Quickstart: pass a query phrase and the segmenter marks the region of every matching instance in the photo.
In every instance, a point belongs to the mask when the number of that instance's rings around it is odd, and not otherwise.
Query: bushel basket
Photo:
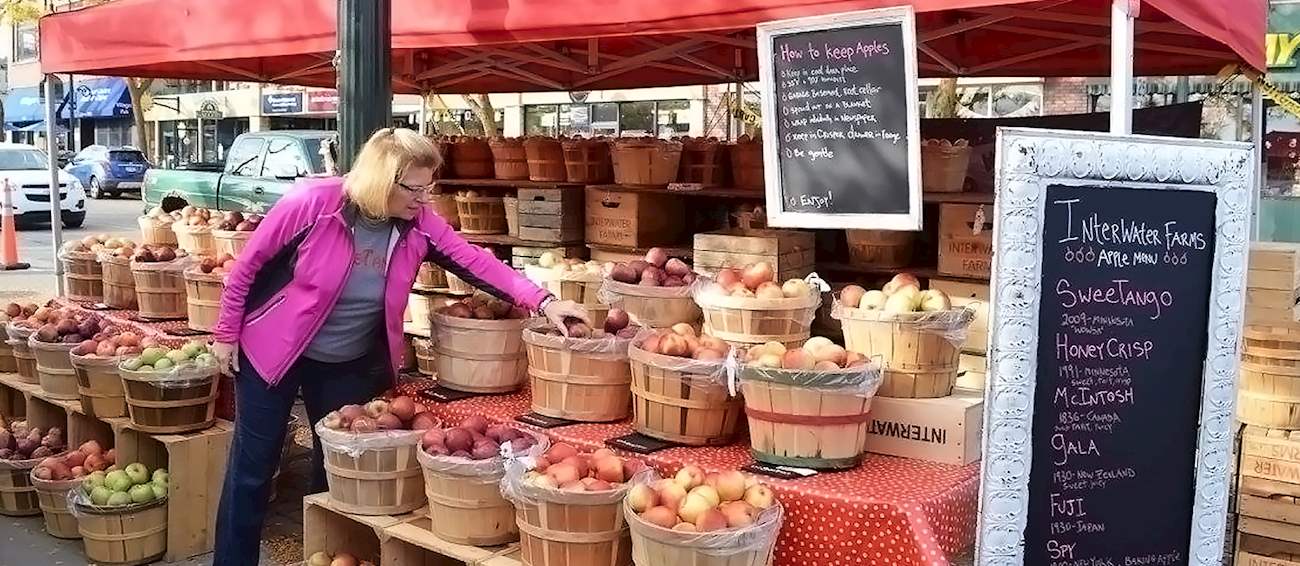
[[[81,489],[83,478],[56,481],[50,480],[42,480],[33,476],[31,481],[36,490],[41,511],[44,517],[45,529],[48,534],[57,538],[68,539],[76,539],[81,538],[77,519],[72,513],[69,507],[69,491],[76,489]]]
[[[495,175],[495,179],[506,180],[529,180],[529,171],[526,152],[522,141],[516,138],[495,138],[488,141],[492,154]]]
[[[141,245],[155,245],[175,247],[178,245],[176,234],[171,223],[158,223],[152,217],[146,216],[142,216],[138,218],[137,222],[141,230]]]
[[[65,269],[65,279],[67,287],[67,296],[70,300],[85,302],[102,302],[104,292],[102,267],[95,252],[65,251],[62,255],[62,259]]]
[[[628,355],[632,374],[633,418],[632,425],[637,432],[659,439],[694,446],[727,445],[734,439],[744,415],[743,400],[730,396],[724,381],[723,366],[721,362],[706,362],[649,352],[640,348],[638,343],[629,346]]]
[[[446,178],[457,179],[492,178],[494,173],[492,151],[487,142],[479,138],[467,137],[456,137],[440,143],[445,149],[449,174]]]
[[[184,272],[189,329],[200,331],[211,331],[216,325],[220,309],[220,301],[224,286],[224,274],[203,273],[196,268],[192,268]]]
[[[520,559],[526,566],[628,566],[632,565],[630,532],[622,511],[622,501],[631,485],[630,481],[619,488],[608,492],[568,492],[529,485],[523,478],[522,466],[508,466],[501,490],[517,507],[516,519],[520,534]]]
[[[642,326],[650,328],[667,328],[678,323],[695,323],[701,318],[701,311],[692,294],[692,287],[656,287],[622,283],[606,278],[603,283],[600,292],[601,301],[609,306],[621,308]]]
[[[119,357],[82,356],[70,353],[69,356],[76,375],[78,395],[80,399],[82,411],[88,416],[99,419],[124,417],[128,415],[122,378],[118,371]]]
[[[161,558],[166,552],[168,522],[167,518],[168,502],[166,498],[123,507],[97,507],[86,503],[83,498],[79,498],[74,504],[86,556],[92,563],[105,566],[133,566],[151,563]]]
[[[214,242],[215,254],[220,254],[227,253],[235,257],[246,247],[253,234],[252,231],[213,230],[212,234]]]
[[[632,535],[633,561],[636,566],[769,566],[773,561],[774,549],[783,518],[783,508],[778,504],[762,511],[755,522],[749,526],[702,533],[677,531],[655,525],[643,519],[625,502],[623,508]]]
[[[39,384],[39,379],[36,368],[36,358],[29,345],[29,339],[35,330],[12,323],[5,326],[9,339],[6,343],[11,347],[19,382],[30,384]]]
[[[845,469],[855,467],[860,463],[871,419],[870,410],[874,393],[881,380],[880,368],[869,365],[833,371],[797,371],[743,366],[739,372],[746,410],[753,457],[758,461],[776,465],[828,469]]]
[[[647,138],[625,138],[614,142],[611,152],[615,183],[622,185],[664,186],[676,180],[683,146],[680,142]]]
[[[165,434],[176,434],[206,429],[215,423],[215,409],[219,383],[219,371],[217,367],[199,367],[187,366],[164,371],[134,371],[119,367],[119,373],[122,379],[132,427],[143,432]]]
[[[435,312],[432,316],[435,345],[437,374],[441,385],[451,389],[476,393],[505,393],[521,388],[528,376],[528,360],[522,333],[525,321],[516,319],[484,320],[455,317]]]
[[[38,381],[45,394],[50,398],[64,400],[74,400],[79,398],[76,375],[69,356],[72,349],[76,347],[77,343],[47,343],[36,339],[36,335],[31,335],[28,344],[35,358]]]
[[[420,451],[420,439],[424,431],[391,430],[371,433],[355,433],[333,430],[318,422],[315,427],[324,455],[324,463],[332,504],[342,512],[363,515],[398,515],[416,510],[426,504],[422,468],[416,456]]]
[[[1260,326],[1249,326],[1244,329],[1238,395],[1237,417],[1240,421],[1247,424],[1275,429],[1292,430],[1300,429],[1300,329]]]
[[[140,318],[163,320],[187,318],[188,309],[183,271],[187,261],[183,258],[169,262],[156,262],[150,263],[132,262],[131,267],[135,279],[138,308]]]
[[[587,309],[593,328],[602,328],[610,306],[600,302],[600,292],[604,279],[600,274],[584,272],[565,272],[533,265],[529,265],[524,268],[525,275],[531,280],[552,293],[558,300],[570,300],[582,305]]]
[[[554,138],[538,136],[531,136],[522,140],[527,160],[529,179],[536,182],[563,182],[567,180],[567,175],[563,149],[559,141]]]
[[[0,515],[11,516],[33,516],[41,513],[38,494],[31,480],[30,472],[42,459],[33,459],[23,460],[0,460]]]
[[[420,450],[416,455],[423,469],[431,531],[438,537],[454,543],[475,546],[495,546],[517,541],[519,537],[514,505],[502,495],[500,484],[505,474],[505,458],[499,456],[484,460],[474,460],[449,456],[434,456]],[[529,450],[529,455],[541,455],[548,443],[545,436],[534,434],[539,443]]]
[[[459,195],[455,196],[461,228],[460,232],[467,234],[504,234],[508,232],[507,218],[504,201],[501,196],[478,196]]]
[[[970,308],[934,312],[898,313],[844,307],[837,304],[831,314],[841,321],[846,349],[868,356],[880,356],[885,378],[877,394],[883,397],[918,398],[936,398],[950,395],[955,384],[959,367],[960,347],[976,311]]]
[[[206,225],[190,225],[178,220],[171,226],[176,235],[177,246],[192,255],[214,255],[216,251],[216,244],[212,229]]]
[[[103,282],[103,302],[111,308],[135,310],[138,306],[135,285],[135,277],[131,269],[131,258],[112,256],[105,258],[102,264]]]
[[[523,330],[523,339],[527,347],[533,411],[544,416],[586,422],[607,422],[621,420],[629,415],[631,404],[631,375],[627,355],[629,340],[612,335],[589,338],[571,338],[546,334],[542,332],[550,326],[542,320],[531,324]]]
[[[798,346],[810,337],[810,327],[820,303],[820,295],[815,291],[804,297],[772,299],[740,297],[729,296],[716,287],[696,295],[696,300],[702,311],[704,322],[704,332],[733,344],[743,346],[762,344],[768,342],[779,342],[788,346]]]
[[[570,138],[561,141],[568,181],[573,183],[592,184],[609,183],[612,178],[612,167],[610,155],[610,143],[602,139],[592,139]]]

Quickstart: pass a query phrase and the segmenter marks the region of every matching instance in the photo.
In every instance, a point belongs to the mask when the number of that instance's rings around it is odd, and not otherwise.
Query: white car
[[[11,200],[15,219],[21,224],[48,222],[50,218],[50,178],[48,158],[45,152],[33,145],[10,143],[0,143],[0,192],[3,192],[3,181],[9,181],[11,189]],[[77,179],[65,171],[57,170],[59,182],[59,194],[62,222],[65,227],[76,228],[83,224],[86,216],[86,195],[83,187]]]

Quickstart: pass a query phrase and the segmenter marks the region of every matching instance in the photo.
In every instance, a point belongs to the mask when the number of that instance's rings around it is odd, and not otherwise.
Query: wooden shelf
[[[581,240],[569,242],[540,242],[523,240],[517,237],[510,236],[506,234],[467,234],[458,232],[462,238],[469,242],[484,245],[492,245],[515,246],[546,248],[556,248],[570,246],[579,246],[585,244]]]
[[[971,204],[994,204],[994,195],[990,193],[960,192],[962,193],[923,193],[923,202],[928,203],[948,203]]]
[[[613,192],[624,192],[670,194],[688,197],[724,198],[754,200],[765,200],[765,193],[761,190],[726,188],[708,188],[691,191],[679,191],[669,190],[665,187],[630,185],[605,184],[607,185],[590,185],[591,188]]]
[[[935,267],[914,267],[890,268],[862,266],[831,262],[817,262],[818,271],[872,275],[891,275],[904,271],[914,274],[918,277],[928,279],[939,278],[981,284],[989,284],[989,278],[979,278],[952,276],[939,273]]]
[[[473,179],[439,179],[434,182],[435,186],[441,187],[454,188],[510,189],[529,188],[570,188],[579,189],[585,185],[580,183],[558,182],[537,182],[526,180]]]

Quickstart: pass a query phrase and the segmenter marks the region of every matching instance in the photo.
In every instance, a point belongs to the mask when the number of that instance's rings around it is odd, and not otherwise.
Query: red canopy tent
[[[697,0],[686,2],[647,2],[640,0],[393,0],[394,91],[401,92],[508,92],[605,89],[729,82],[757,78],[754,24],[769,20],[910,4],[917,12],[920,71],[927,76],[1103,76],[1109,74],[1110,0]],[[269,2],[262,0],[120,0],[88,8],[43,17],[40,24],[42,71],[144,77],[241,80],[333,87],[337,0]],[[1136,75],[1214,74],[1225,64],[1240,63],[1263,69],[1266,0],[1143,0],[1135,27]]]

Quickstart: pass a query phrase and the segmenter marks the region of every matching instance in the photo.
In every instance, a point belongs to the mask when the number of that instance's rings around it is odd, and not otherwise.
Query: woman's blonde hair
[[[433,142],[413,130],[402,128],[384,128],[375,132],[361,150],[344,182],[345,191],[349,199],[357,205],[364,214],[373,218],[383,218],[389,216],[388,201],[397,181],[412,167],[424,167],[436,169],[442,164],[442,160]]]

